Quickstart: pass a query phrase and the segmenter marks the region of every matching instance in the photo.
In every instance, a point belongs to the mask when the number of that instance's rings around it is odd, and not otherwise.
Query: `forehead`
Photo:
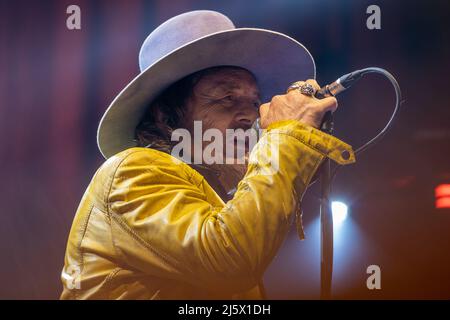
[[[207,90],[211,93],[222,93],[231,91],[254,95],[258,95],[259,93],[256,81],[252,73],[244,69],[230,68],[225,67],[213,71],[203,76],[196,85],[196,89],[200,91]]]

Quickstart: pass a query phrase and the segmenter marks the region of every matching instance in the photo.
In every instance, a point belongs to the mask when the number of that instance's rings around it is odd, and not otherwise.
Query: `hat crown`
[[[146,38],[141,47],[139,54],[139,66],[141,71],[145,70],[167,54],[193,41],[205,36],[218,32],[228,30],[235,29],[234,25],[230,19],[224,15],[218,12],[207,10],[198,10],[181,14],[170,19],[159,26]]]

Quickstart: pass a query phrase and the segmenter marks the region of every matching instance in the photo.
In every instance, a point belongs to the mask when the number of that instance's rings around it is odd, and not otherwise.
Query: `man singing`
[[[97,135],[99,149],[107,161],[97,170],[78,207],[68,240],[62,277],[64,287],[61,299],[264,299],[263,274],[283,242],[293,220],[297,221],[301,232],[301,221],[298,216],[301,198],[321,163],[328,157],[342,165],[356,161],[351,146],[319,130],[325,112],[337,110],[336,98],[315,99],[314,93],[319,87],[315,80],[315,64],[309,52],[297,41],[283,34],[263,29],[238,28],[224,15],[211,11],[192,11],[172,18],[155,29],[143,43],[139,56],[141,73],[114,99],[101,120]],[[195,123],[201,123],[203,132],[211,128],[224,135],[223,146],[230,146],[226,130],[249,129],[258,117],[263,132],[254,148],[249,148],[248,163],[241,175],[232,165],[192,161],[199,149],[202,155],[210,140],[183,151],[182,162],[172,152],[179,141],[173,137],[177,129],[196,135]],[[276,158],[268,159],[274,145],[277,151]],[[235,150],[239,149],[239,141],[232,141]]]

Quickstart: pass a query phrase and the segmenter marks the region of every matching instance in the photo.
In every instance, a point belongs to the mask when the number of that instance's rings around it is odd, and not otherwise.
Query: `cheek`
[[[203,129],[205,130],[211,128],[215,128],[221,130],[225,135],[225,130],[229,128],[233,121],[233,114],[230,112],[224,112],[220,110],[216,109],[217,110],[209,110],[209,111],[198,115],[201,116],[197,119],[202,121]]]

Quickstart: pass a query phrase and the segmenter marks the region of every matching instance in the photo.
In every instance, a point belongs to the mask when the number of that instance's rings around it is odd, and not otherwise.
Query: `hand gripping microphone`
[[[358,70],[342,76],[335,81],[323,87],[316,92],[315,95],[316,98],[321,99],[326,97],[335,96],[349,88],[352,85],[361,78],[364,72],[362,70]],[[321,124],[320,129],[325,132],[330,133],[333,131],[333,122],[332,115],[331,111],[327,111],[324,116]]]

